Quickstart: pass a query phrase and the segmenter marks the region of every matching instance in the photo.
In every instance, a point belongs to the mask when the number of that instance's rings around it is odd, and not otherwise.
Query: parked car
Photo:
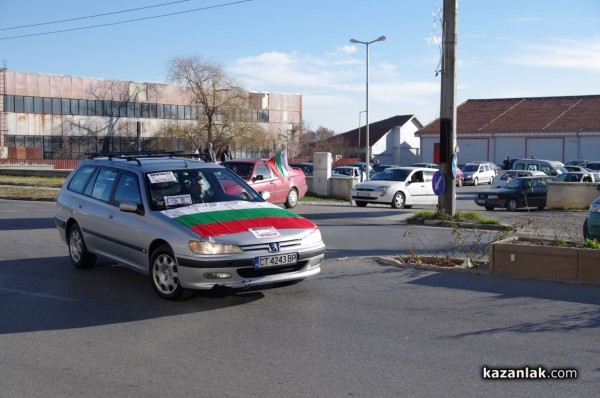
[[[474,200],[477,205],[485,207],[485,209],[491,211],[498,207],[505,208],[510,211],[515,211],[519,208],[528,207],[536,207],[540,210],[546,208],[547,192],[546,183],[554,179],[548,176],[533,176],[531,177],[518,177],[513,179],[509,183],[497,188],[493,188],[478,192],[475,196]]]
[[[371,175],[378,173],[386,169],[396,167],[401,167],[398,165],[386,165],[376,164],[378,165],[373,165],[373,167],[371,171]]]
[[[538,176],[542,177],[547,176],[544,172],[538,171],[532,170],[534,171],[522,170],[507,170],[502,172],[494,178],[492,186],[499,187],[509,182],[513,179],[517,177]]]
[[[361,171],[360,167],[350,166],[338,166],[333,169],[331,176],[338,177],[350,177],[357,178],[361,181],[365,180],[365,173]]]
[[[584,166],[578,165],[566,165],[562,167],[564,167],[566,171],[571,172],[594,172],[594,170],[589,169]]]
[[[560,182],[573,182],[577,183],[586,182],[600,182],[600,173],[588,172],[567,172],[561,174],[555,178],[555,181]]]
[[[491,165],[487,163],[469,163],[465,164],[462,170],[464,174],[464,185],[473,185],[477,186],[478,184],[486,182],[487,183],[492,184],[494,178],[496,174]]]
[[[500,173],[503,169],[498,165],[493,162],[489,161],[471,161],[470,163],[488,164],[494,171],[496,175]]]
[[[600,196],[591,203],[589,208],[588,215],[584,222],[583,229],[583,233],[584,239],[593,239],[600,240]],[[600,190],[600,185],[598,185],[597,190]]]
[[[288,168],[288,178],[284,179],[280,178],[272,165],[265,159],[236,159],[220,163],[231,170],[239,176],[255,190],[259,192],[266,191],[270,193],[269,202],[276,204],[284,204],[286,208],[292,208],[296,206],[299,199],[305,196],[307,189],[306,177],[301,170],[294,168]]]
[[[580,166],[588,162],[588,160],[582,159],[574,159],[567,161],[565,164],[565,166]]]
[[[460,167],[457,167],[457,172],[455,177],[456,185],[456,186],[460,187],[464,185],[464,174]]]
[[[584,166],[588,169],[593,170],[597,172],[600,171],[600,161],[588,161],[590,162],[586,162],[583,166]]]
[[[307,176],[313,176],[314,174],[314,167],[313,163],[307,162],[305,163],[289,163],[288,165],[291,167],[298,168],[303,171],[306,177]]]
[[[564,166],[562,162],[552,160],[534,159],[518,159],[513,165],[512,169],[517,170],[530,170],[542,171],[548,175],[555,176],[567,171],[563,166]]]
[[[78,268],[91,268],[100,255],[141,273],[149,274],[151,283],[157,294],[164,299],[175,300],[185,297],[190,290],[206,290],[218,287],[241,288],[296,282],[319,273],[325,249],[318,227],[310,221],[290,211],[266,202],[269,192],[258,193],[233,172],[219,165],[186,158],[168,157],[151,157],[135,154],[129,156],[101,157],[82,161],[67,178],[58,196],[55,223],[62,241],[67,244],[71,263]]]
[[[354,186],[351,191],[351,197],[359,207],[364,207],[371,203],[389,204],[393,208],[409,208],[415,205],[436,205],[438,202],[438,198],[433,191],[432,180],[435,169],[404,167],[398,167],[396,168],[389,168],[379,173],[375,174],[371,180],[360,183]]]
[[[426,168],[439,169],[439,165],[435,163],[422,162],[418,162],[410,165],[410,167],[417,167]]]

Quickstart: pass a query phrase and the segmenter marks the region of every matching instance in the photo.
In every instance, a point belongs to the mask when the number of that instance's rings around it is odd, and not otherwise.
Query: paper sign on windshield
[[[167,171],[165,172],[157,172],[148,174],[149,179],[152,184],[156,183],[169,182],[177,182],[177,180],[173,172],[171,171]]]

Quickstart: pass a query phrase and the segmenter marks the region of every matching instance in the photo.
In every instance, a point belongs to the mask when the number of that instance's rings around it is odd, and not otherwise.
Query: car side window
[[[412,175],[411,180],[413,182],[424,182],[423,178],[423,174],[422,171],[417,171]]]
[[[527,170],[533,171],[537,171],[538,169],[537,165],[535,164],[529,164]]]
[[[106,202],[109,201],[111,192],[116,180],[117,174],[118,174],[116,170],[107,168],[102,168],[96,173],[96,177],[92,185],[91,181],[87,186],[85,193],[96,199]]]
[[[85,187],[87,182],[95,169],[95,166],[86,166],[79,169],[70,182],[67,189],[78,193],[82,193]]]
[[[256,166],[256,175],[262,175],[263,177],[263,179],[269,179],[272,177],[271,172],[268,166],[264,163],[261,163]]]
[[[122,174],[119,179],[116,188],[113,203],[117,206],[124,202],[135,202],[139,207],[142,203],[138,180],[135,175],[127,174]]]

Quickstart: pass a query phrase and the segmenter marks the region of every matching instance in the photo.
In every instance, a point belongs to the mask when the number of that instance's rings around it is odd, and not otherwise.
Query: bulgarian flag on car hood
[[[289,168],[287,160],[287,149],[285,149],[278,153],[268,161],[275,169],[280,179],[284,180],[288,178],[289,173],[288,172],[288,168]]]
[[[188,227],[202,237],[206,238],[215,236],[245,232],[250,232],[259,238],[279,236],[277,231],[283,229],[303,228],[308,229],[317,229],[316,225],[310,221],[292,212],[266,202],[231,201],[233,202],[223,202],[199,204],[162,211],[163,214]]]

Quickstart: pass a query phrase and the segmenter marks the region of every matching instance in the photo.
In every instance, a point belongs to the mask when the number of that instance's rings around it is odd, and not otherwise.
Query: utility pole
[[[458,0],[444,0],[442,25],[443,29],[442,47],[443,51],[441,85],[440,122],[440,170],[444,176],[445,188],[438,200],[438,209],[450,215],[454,216],[456,212],[456,187],[452,169],[452,162],[456,152],[456,69],[457,29],[457,22]]]

